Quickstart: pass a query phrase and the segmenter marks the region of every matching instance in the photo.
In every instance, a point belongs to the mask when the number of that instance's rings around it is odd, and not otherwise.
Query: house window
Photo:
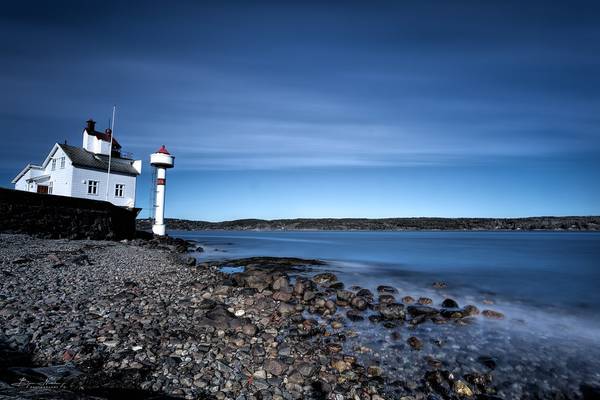
[[[64,156],[60,158],[60,168],[63,169],[65,168],[65,163],[66,161]]]
[[[97,181],[88,180],[88,194],[97,195],[98,185],[99,182]]]
[[[115,187],[115,197],[123,197],[124,187],[124,185],[122,184],[116,184]]]
[[[53,158],[52,161],[51,169],[53,172],[56,168],[56,159]]]
[[[49,182],[48,189],[48,193],[51,194],[53,193],[53,182]]]

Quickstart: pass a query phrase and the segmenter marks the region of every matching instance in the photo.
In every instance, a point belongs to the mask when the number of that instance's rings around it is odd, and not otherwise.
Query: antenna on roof
[[[111,134],[109,151],[108,166],[107,178],[106,191],[106,201],[108,201],[110,176],[111,166],[112,153],[113,145],[114,129],[114,125],[116,109],[116,105],[113,106],[113,107],[111,126]]]

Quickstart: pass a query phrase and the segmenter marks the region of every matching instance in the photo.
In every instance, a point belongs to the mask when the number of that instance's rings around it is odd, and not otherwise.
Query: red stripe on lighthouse
[[[157,178],[157,185],[165,185],[166,181],[166,178]]]

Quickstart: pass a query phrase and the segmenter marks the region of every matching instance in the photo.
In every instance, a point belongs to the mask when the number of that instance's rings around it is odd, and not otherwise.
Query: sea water
[[[426,360],[434,358],[458,375],[470,372],[491,372],[479,362],[481,356],[492,357],[498,365],[492,374],[500,395],[506,398],[518,398],[536,394],[543,398],[559,392],[572,397],[581,397],[581,385],[596,384],[600,381],[600,257],[600,234],[573,232],[252,232],[216,231],[189,232],[173,231],[171,235],[197,241],[206,250],[198,255],[200,259],[212,260],[259,256],[278,256],[320,259],[329,263],[321,269],[333,271],[347,287],[355,285],[374,290],[379,284],[391,285],[399,290],[398,299],[407,295],[414,297],[430,297],[436,306],[447,297],[455,299],[461,305],[472,304],[481,309],[492,309],[504,313],[506,318],[498,322],[480,317],[467,326],[424,324],[411,328],[386,329],[367,320],[349,325],[358,335],[348,341],[348,347],[366,348],[361,361],[381,365],[388,373],[401,379],[418,381],[429,367]],[[421,351],[410,351],[405,341],[411,335],[423,340],[424,346]],[[445,282],[446,289],[434,289],[433,282]]]

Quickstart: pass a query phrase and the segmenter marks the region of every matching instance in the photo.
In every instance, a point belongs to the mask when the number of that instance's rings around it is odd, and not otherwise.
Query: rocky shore
[[[107,398],[328,399],[491,399],[502,398],[493,378],[496,360],[491,357],[479,357],[480,370],[462,374],[432,357],[422,357],[426,368],[420,379],[406,380],[386,370],[382,364],[365,360],[361,355],[372,350],[360,344],[360,332],[353,330],[353,322],[362,321],[392,332],[389,339],[403,344],[396,352],[420,352],[426,339],[410,332],[421,325],[461,327],[478,319],[482,321],[502,319],[504,315],[492,309],[483,310],[448,299],[436,305],[431,298],[402,296],[393,287],[382,285],[374,291],[358,287],[346,288],[332,272],[322,272],[322,261],[290,258],[258,258],[200,263],[187,252],[196,246],[183,240],[157,239],[122,242],[46,240],[7,234],[0,235],[0,396],[28,398]],[[577,397],[596,395],[596,387],[583,387]],[[230,275],[221,271],[224,266],[238,272]],[[443,289],[443,281],[433,284]]]

